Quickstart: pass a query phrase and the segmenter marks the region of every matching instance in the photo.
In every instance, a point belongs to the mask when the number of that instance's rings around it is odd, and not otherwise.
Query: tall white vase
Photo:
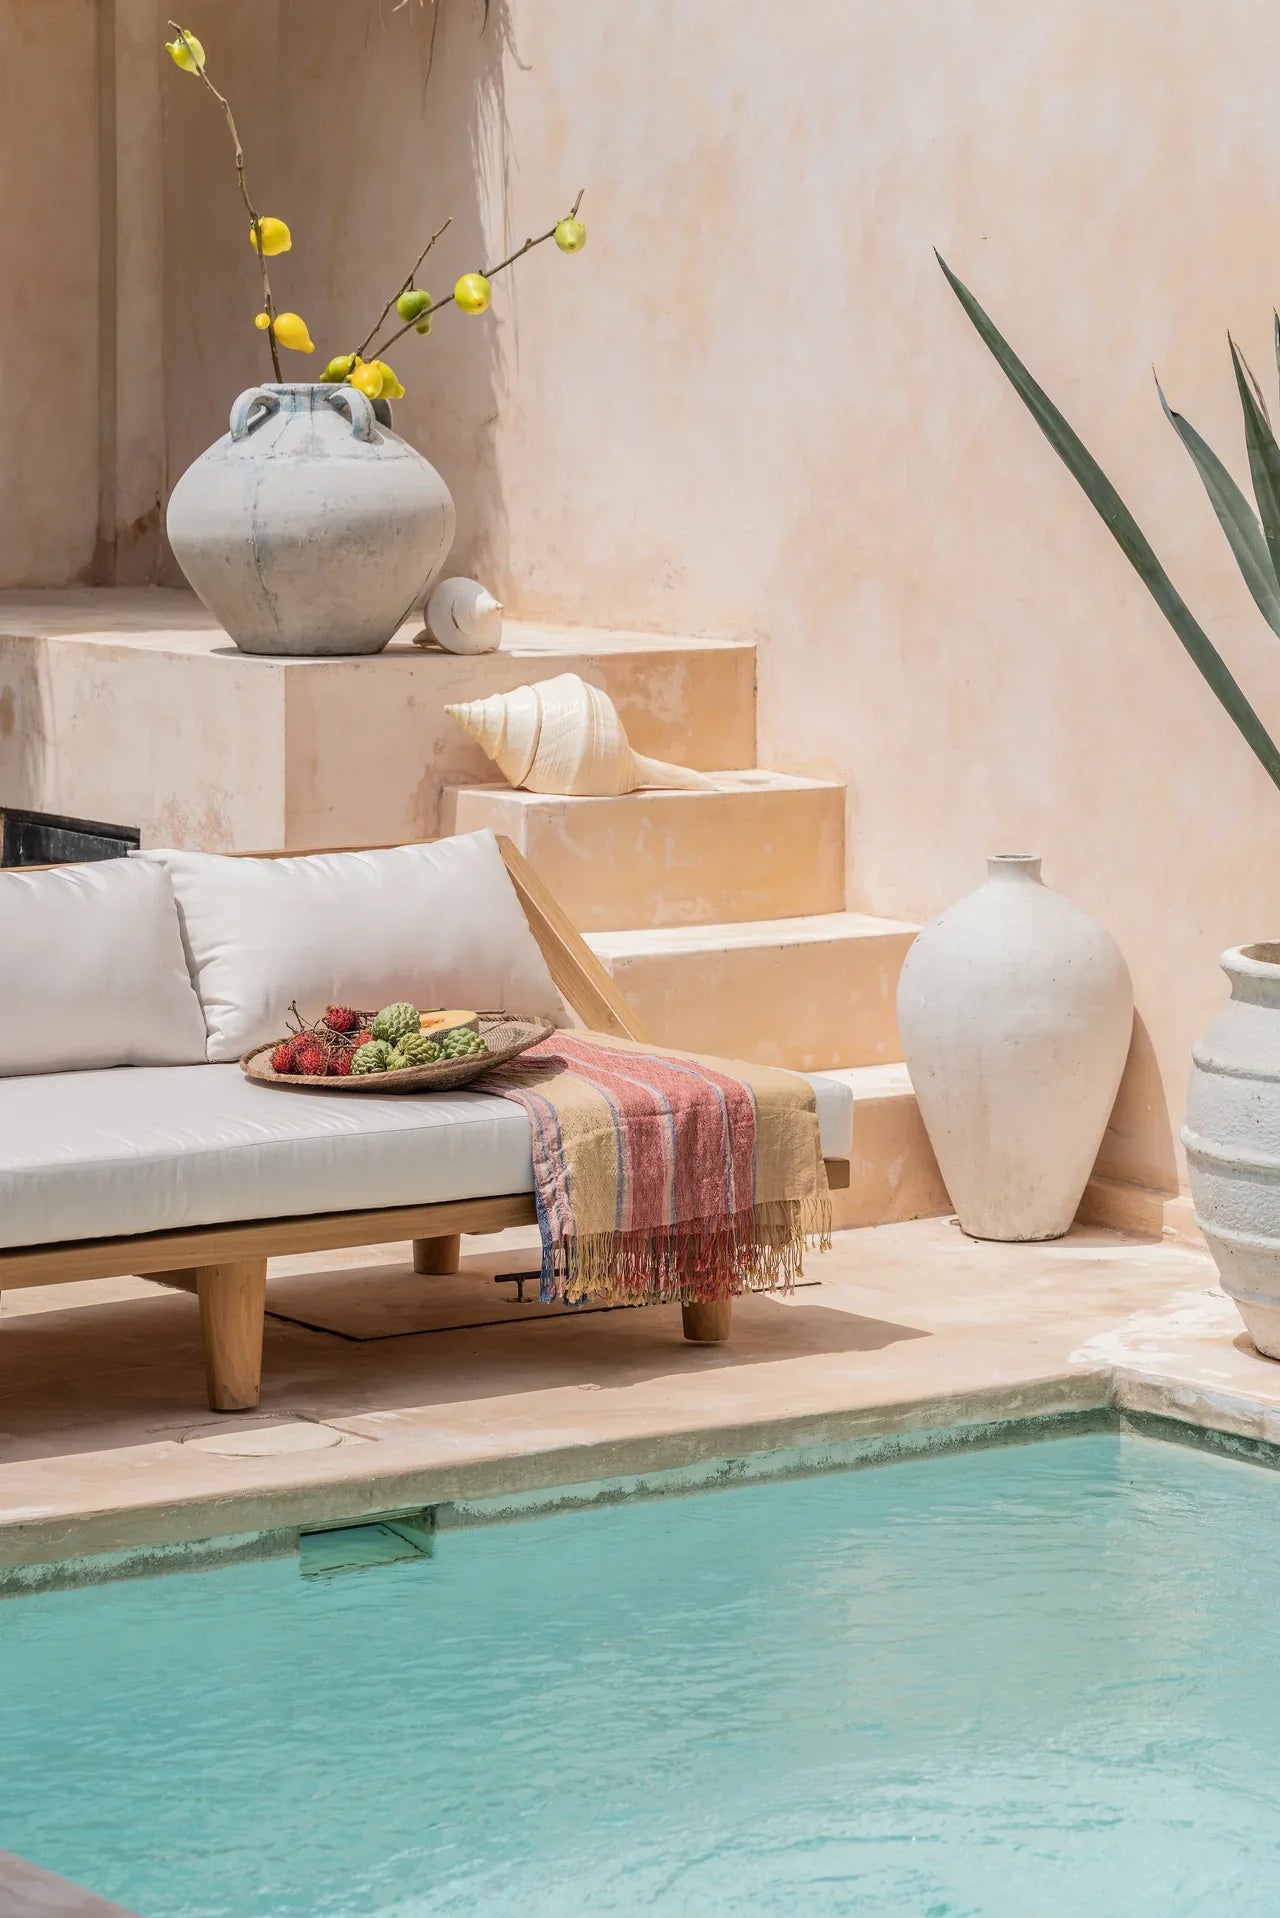
[[[977,1239],[1050,1240],[1069,1230],[1092,1169],[1118,1089],[1132,1032],[1132,986],[1125,962],[1111,935],[1080,908],[1042,884],[1039,858],[1004,854],[988,860],[988,880],[924,928],[907,955],[898,989],[900,1037],[923,1119],[962,1230]]]
[[[1233,1299],[1260,1353],[1280,1359],[1280,945],[1263,943],[1227,951],[1220,961],[1231,985],[1231,998],[1194,1051],[1186,1123],[1182,1135],[1197,1220],[1219,1269],[1223,1288]]]
[[[194,462],[175,485],[167,511],[167,534],[189,583],[241,651],[278,655],[354,655],[380,652],[423,594],[448,553],[454,534],[454,503],[442,478],[420,453],[379,419],[367,397],[347,384],[268,384],[241,393],[231,412],[230,430]]]

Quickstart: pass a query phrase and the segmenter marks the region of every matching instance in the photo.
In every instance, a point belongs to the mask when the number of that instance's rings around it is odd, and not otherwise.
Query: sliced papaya
[[[439,1043],[453,1031],[467,1029],[478,1031],[478,1014],[474,1011],[451,1009],[420,1012],[419,1031]]]

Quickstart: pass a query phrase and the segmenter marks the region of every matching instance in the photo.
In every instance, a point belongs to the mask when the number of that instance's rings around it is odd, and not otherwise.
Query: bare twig
[[[241,196],[250,218],[255,248],[259,257],[262,277],[264,305],[270,319],[267,335],[276,382],[281,384],[283,379],[274,327],[276,312],[271,290],[265,252],[262,243],[261,221],[249,195],[246,182],[244,154],[230,105],[210,80],[186,30],[170,19],[167,24],[184,46],[191,58],[193,70],[221,107],[234,144],[236,173]]]
[[[506,258],[493,267],[482,269],[483,277],[490,280],[511,266],[533,248],[553,238],[561,221],[557,221],[547,232],[527,239],[522,245]],[[418,321],[411,321],[402,326],[386,340],[374,349],[376,355],[381,356],[413,327]],[[430,310],[433,317],[448,306],[455,303],[455,295],[451,292],[446,298],[433,304]],[[563,219],[575,219],[586,189],[580,189],[571,210]]]
[[[436,242],[451,224],[451,215],[431,236],[405,279],[396,292],[387,301],[374,325],[356,350],[357,356],[363,358],[370,343],[376,335],[399,296],[412,288],[417,272]],[[423,315],[412,323],[418,324]]]

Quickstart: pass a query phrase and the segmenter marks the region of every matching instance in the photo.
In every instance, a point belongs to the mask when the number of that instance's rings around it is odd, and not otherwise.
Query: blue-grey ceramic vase
[[[168,538],[191,586],[238,647],[249,653],[283,655],[359,655],[380,652],[424,593],[446,559],[456,525],[452,498],[442,478],[419,452],[377,418],[370,400],[349,385],[316,384],[263,385],[241,393],[231,412],[230,430],[187,469],[173,490],[167,513]]]

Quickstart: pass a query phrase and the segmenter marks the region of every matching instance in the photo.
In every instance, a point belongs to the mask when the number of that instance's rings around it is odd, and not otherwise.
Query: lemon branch
[[[554,238],[561,221],[557,221],[547,232],[529,238],[515,251],[495,266],[483,269],[483,277],[489,280],[510,267],[536,246]],[[376,357],[383,354],[418,323],[415,319],[406,323],[374,349]],[[456,303],[455,294],[451,294],[429,308],[432,318],[445,307]],[[586,190],[580,189],[570,212],[564,219],[575,220]]]
[[[371,342],[381,328],[397,298],[412,287],[417,273],[435,244],[452,222],[451,215],[430,237],[401,286],[388,299],[376,321],[356,351],[357,357],[364,358]]]
[[[236,174],[240,193],[251,222],[254,246],[259,258],[262,278],[264,307],[272,323],[266,331],[276,383],[282,383],[282,373],[274,327],[276,313],[262,240],[261,221],[247,190],[244,154],[231,108],[228,102],[208,77],[202,56],[194,46],[186,30],[170,19],[167,24],[191,57],[191,68],[221,107],[234,145]]]

